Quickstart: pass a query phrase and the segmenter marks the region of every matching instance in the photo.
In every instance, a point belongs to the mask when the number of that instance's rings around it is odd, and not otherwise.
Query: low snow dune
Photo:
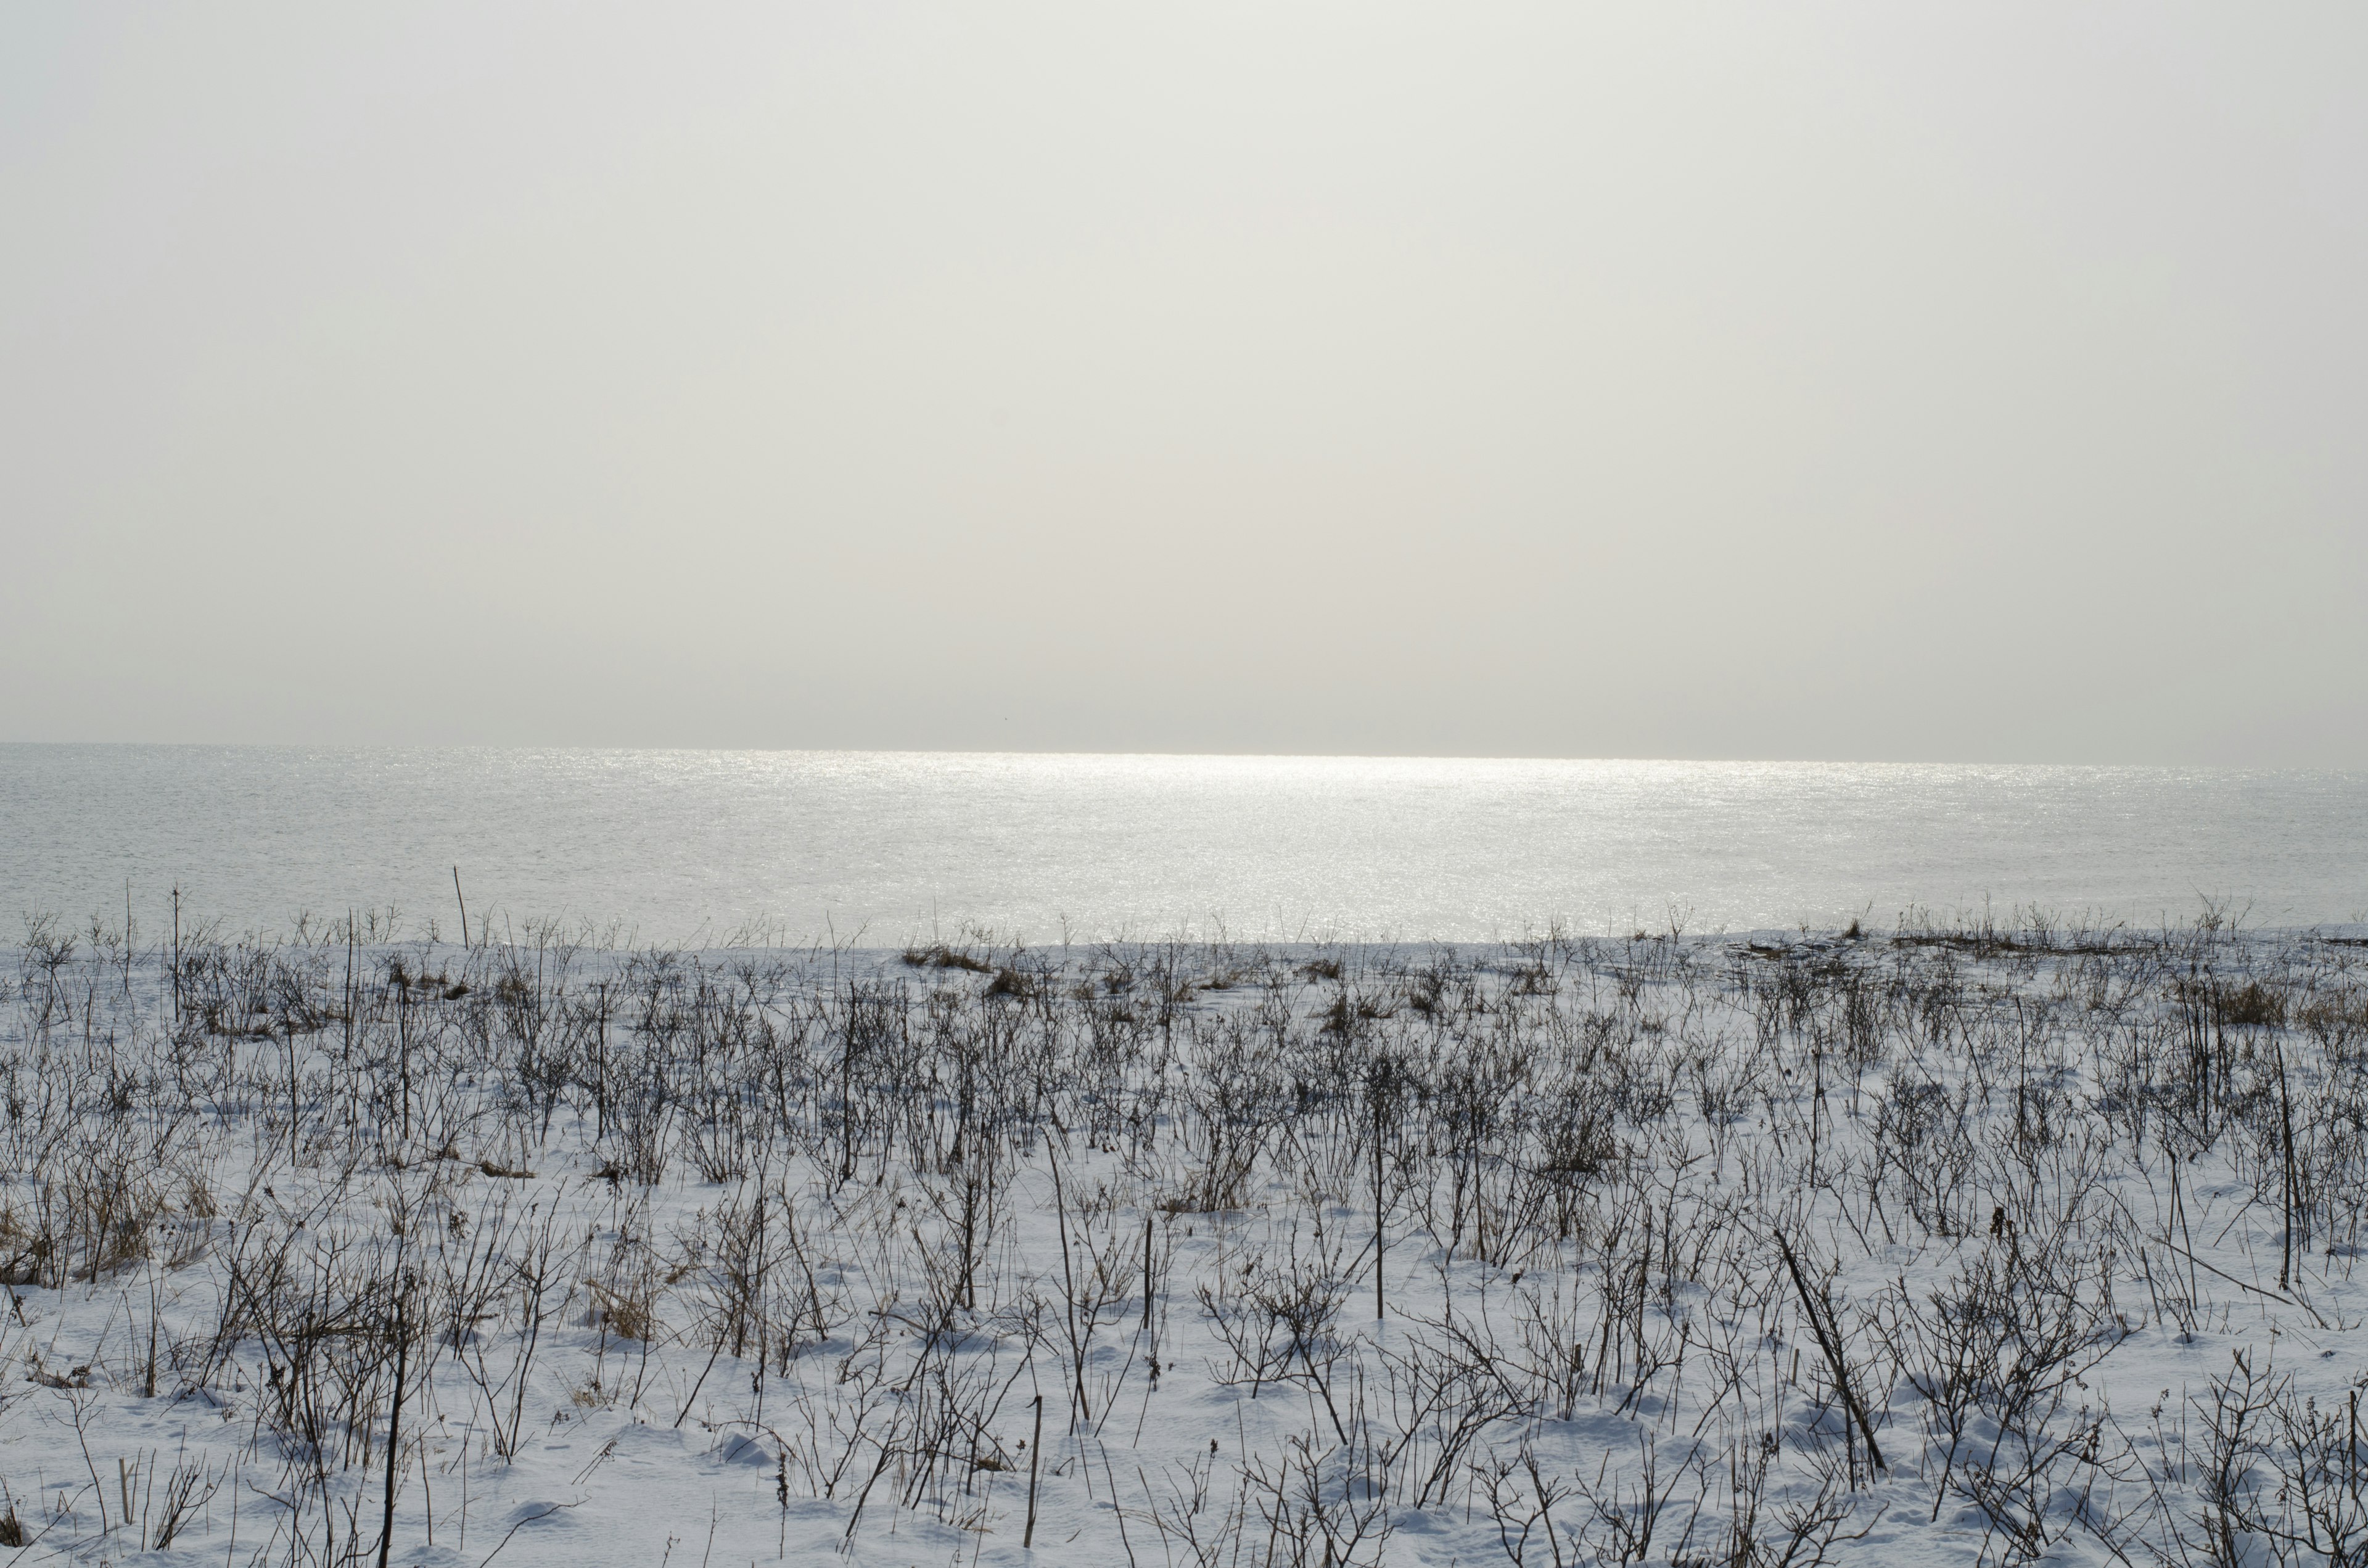
[[[494,946],[400,941],[377,922],[265,944],[35,924],[0,970],[0,1262],[10,1294],[0,1348],[0,1546],[28,1561],[327,1564],[1126,1562],[1131,1568],[1355,1563],[2360,1562],[2368,1552],[2368,1290],[2354,1278],[2368,1190],[2368,942],[2358,933],[2069,927],[2032,916],[2008,925],[1433,947],[1129,945],[1022,949],[979,939],[906,951],[621,951],[548,927]]]

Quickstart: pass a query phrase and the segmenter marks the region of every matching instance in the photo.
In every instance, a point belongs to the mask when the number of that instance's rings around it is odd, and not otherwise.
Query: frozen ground
[[[0,1352],[0,1562],[485,1563],[1261,1563],[2360,1562],[2368,1550],[2368,1288],[2354,1279],[2368,1181],[2368,944],[2361,934],[1989,926],[1439,948],[938,948],[916,951],[610,952],[551,932],[478,949],[401,941],[375,925],[273,945],[33,926],[0,974],[0,1258],[11,1295]]]

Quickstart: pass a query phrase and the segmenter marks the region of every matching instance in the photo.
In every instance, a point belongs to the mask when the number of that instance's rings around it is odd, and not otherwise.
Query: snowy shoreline
[[[1198,1563],[1702,1562],[2317,1561],[2368,1550],[2367,1284],[2353,1279],[2368,1190],[2368,932],[2063,927],[2012,925],[1381,947],[1228,944],[611,952],[544,928],[473,949],[308,928],[305,941],[142,943],[38,922],[0,969],[0,1253],[11,1295],[0,1388],[1,1541],[31,1561],[378,1562],[479,1563],[795,1561]]]

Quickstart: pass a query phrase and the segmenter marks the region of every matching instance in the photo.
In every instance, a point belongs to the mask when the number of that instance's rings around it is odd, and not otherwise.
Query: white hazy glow
[[[0,32],[0,736],[2333,763],[2368,762],[2368,387],[2366,12],[2353,6],[1898,5],[153,7],[19,7]]]
[[[1495,939],[1549,928],[1742,930],[1994,912],[2028,908],[2145,927],[2202,915],[2206,899],[2249,926],[2368,922],[2368,772],[1890,764],[575,749],[0,745],[0,908],[117,921],[127,900],[150,932],[165,928],[175,888],[191,918],[284,934],[297,916],[393,905],[409,914],[408,937],[457,928],[456,878],[480,920],[620,920],[647,940],[713,944],[734,929],[889,947],[982,925],[1008,939],[1199,937]]]

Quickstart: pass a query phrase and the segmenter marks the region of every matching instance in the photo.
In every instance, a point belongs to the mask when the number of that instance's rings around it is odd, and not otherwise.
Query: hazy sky
[[[2331,6],[1119,5],[490,6],[14,6],[0,38],[0,739],[370,741],[2368,764],[2368,7]]]

